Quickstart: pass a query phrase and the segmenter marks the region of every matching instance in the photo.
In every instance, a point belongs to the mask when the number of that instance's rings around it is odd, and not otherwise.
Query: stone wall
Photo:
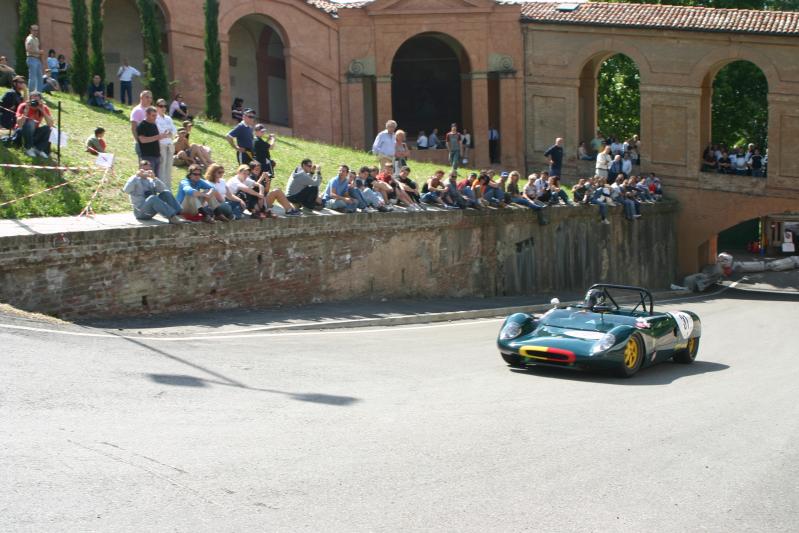
[[[69,318],[123,316],[216,308],[280,306],[353,299],[416,297],[420,298],[530,294],[554,291],[581,291],[591,283],[602,281],[635,284],[656,288],[667,287],[676,273],[675,203],[646,206],[644,219],[634,222],[624,221],[617,207],[608,226],[600,224],[595,207],[548,209],[549,224],[540,226],[534,213],[517,208],[496,212],[444,212],[341,215],[240,222],[229,225],[146,226],[140,228],[2,238],[0,242],[0,300],[22,309]]]

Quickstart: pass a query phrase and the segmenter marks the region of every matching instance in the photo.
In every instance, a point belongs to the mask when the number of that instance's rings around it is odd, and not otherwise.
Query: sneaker
[[[174,215],[168,219],[169,224],[183,224],[183,221],[176,215]]]
[[[610,225],[610,221],[606,219],[604,219],[600,222],[603,224]]]
[[[642,215],[640,214],[635,214],[634,217],[636,219],[638,219],[642,217]]]
[[[216,221],[212,218],[208,217],[202,217],[202,222],[210,224],[214,224],[215,222]]]
[[[228,222],[231,220],[222,214],[218,214],[216,215],[215,216],[215,220],[223,222]]]
[[[46,152],[39,150],[34,149],[38,156],[43,159],[50,159],[50,156]]]
[[[302,212],[300,210],[296,209],[292,209],[286,212],[285,211],[285,216],[289,217],[302,216]]]
[[[380,205],[377,207],[377,211],[380,212],[389,212],[393,210],[384,205]]]
[[[29,149],[25,151],[25,153],[28,156],[32,158],[34,158],[38,156],[38,154],[36,150],[32,148]]]

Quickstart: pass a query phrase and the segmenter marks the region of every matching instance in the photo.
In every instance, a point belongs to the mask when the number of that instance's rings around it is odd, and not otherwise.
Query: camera
[[[33,107],[38,107],[39,103],[39,101],[37,100],[31,100],[29,103],[30,106]]]

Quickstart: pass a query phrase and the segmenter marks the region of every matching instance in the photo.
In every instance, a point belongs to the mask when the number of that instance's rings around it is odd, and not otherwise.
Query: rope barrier
[[[58,166],[33,165],[19,164],[9,164],[1,163],[0,168],[12,168],[35,169],[51,170],[70,171],[74,172],[85,171],[90,171],[95,170],[94,167],[80,167]]]
[[[86,205],[83,209],[76,217],[79,218],[86,216],[92,216],[95,214],[92,205],[93,202],[105,184],[107,183],[109,174],[113,174],[113,167],[110,167],[105,170],[98,186],[88,201]]]
[[[65,186],[76,182],[86,178],[91,175],[87,174],[78,177],[71,180],[68,180],[62,183],[42,190],[34,193],[29,194],[19,198],[0,203],[0,207],[2,207],[37,196],[45,193]]]

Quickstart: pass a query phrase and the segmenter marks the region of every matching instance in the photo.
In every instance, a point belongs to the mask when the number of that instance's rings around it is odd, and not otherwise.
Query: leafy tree
[[[140,15],[145,51],[144,65],[145,71],[143,78],[144,86],[152,92],[155,100],[160,98],[169,99],[169,82],[163,52],[161,48],[161,29],[156,21],[156,11],[157,7],[154,0],[136,0]]]
[[[25,46],[25,40],[29,33],[30,26],[38,23],[38,11],[37,0],[20,0],[19,5],[19,23],[16,37],[15,54],[15,71],[20,75],[27,77],[28,75]]]
[[[712,111],[712,141],[725,143],[730,147],[751,142],[761,147],[767,147],[768,107],[767,97],[768,87],[766,77],[757,66],[747,61],[735,61],[722,68],[715,77],[713,84]]]
[[[206,97],[205,114],[211,119],[220,120],[222,115],[220,97],[221,89],[219,82],[221,57],[221,50],[218,37],[218,22],[219,0],[206,0],[204,5],[205,17],[205,46],[206,56],[204,66]]]
[[[103,0],[91,0],[91,8],[90,12],[91,18],[90,38],[91,44],[91,52],[90,71],[92,75],[99,75],[104,81],[106,77],[103,49]]]
[[[71,0],[72,22],[72,61],[70,79],[72,89],[83,98],[86,94],[89,82],[90,76],[88,60],[88,15],[85,0]]]
[[[598,128],[603,134],[625,139],[639,133],[640,125],[640,75],[637,66],[633,60],[624,54],[617,54],[605,60],[599,70],[597,91],[598,95]]]

